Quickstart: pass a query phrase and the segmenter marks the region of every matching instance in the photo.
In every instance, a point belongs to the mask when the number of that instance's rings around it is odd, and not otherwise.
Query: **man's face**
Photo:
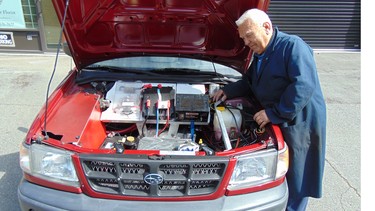
[[[268,36],[266,33],[266,29],[263,25],[259,26],[259,25],[254,23],[250,20],[247,20],[239,26],[238,27],[239,36],[242,38],[246,46],[247,46],[256,53],[260,54],[264,52],[268,44],[269,40]]]

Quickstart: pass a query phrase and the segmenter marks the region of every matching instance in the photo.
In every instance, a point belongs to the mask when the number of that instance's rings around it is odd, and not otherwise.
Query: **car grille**
[[[114,155],[107,156],[99,155],[94,156],[90,155],[85,155],[80,157],[85,176],[90,186],[94,191],[102,193],[129,196],[156,197],[196,196],[210,194],[214,193],[220,185],[228,164],[228,158],[212,157],[180,156],[169,156],[153,158],[142,156],[126,155],[126,157],[122,156]],[[145,179],[146,178],[151,178],[151,180]]]

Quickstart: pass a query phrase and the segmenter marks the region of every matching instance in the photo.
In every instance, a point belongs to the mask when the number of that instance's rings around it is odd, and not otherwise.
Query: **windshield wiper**
[[[199,69],[185,68],[161,68],[159,69],[155,69],[151,71],[154,72],[176,72],[191,73],[196,73],[201,71]]]
[[[144,70],[132,69],[120,67],[114,66],[102,66],[98,65],[96,66],[92,65],[85,68],[83,69],[90,70],[101,70],[111,72],[115,72],[130,73],[141,74],[146,75],[159,76],[159,74],[152,72],[151,72],[148,70]]]
[[[210,76],[225,77],[221,74],[216,72],[206,71],[202,71],[198,69],[184,68],[163,68],[159,69],[155,69],[150,72],[157,73],[164,73],[176,75],[182,74],[181,75],[189,74],[198,75],[208,75]]]

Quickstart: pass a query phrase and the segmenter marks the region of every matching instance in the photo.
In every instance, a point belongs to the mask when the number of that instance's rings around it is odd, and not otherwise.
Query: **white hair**
[[[249,9],[241,15],[239,19],[235,22],[237,26],[239,26],[247,20],[251,20],[252,22],[256,24],[261,25],[265,22],[269,22],[271,25],[272,27],[272,23],[269,17],[264,11],[257,9]]]

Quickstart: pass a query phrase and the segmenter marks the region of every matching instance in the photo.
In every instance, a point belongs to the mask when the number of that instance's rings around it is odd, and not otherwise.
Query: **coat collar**
[[[279,33],[279,31],[277,27],[275,27],[273,31],[273,33],[269,43],[266,48],[265,52],[262,54],[261,55],[257,54],[254,53],[254,57],[257,58],[252,61],[255,61],[254,71],[257,72],[256,70],[257,68],[257,60],[259,56],[263,57],[262,59],[262,63],[258,73],[255,74],[257,80],[256,81],[258,82],[263,72],[264,67],[265,65],[268,61],[269,56],[272,54],[275,49],[275,44],[277,39],[276,39]]]
[[[262,56],[267,57],[274,51],[275,47],[276,37],[278,36],[279,32],[278,28],[276,26],[273,31],[273,33],[269,43],[266,48],[265,52],[262,55]],[[255,54],[255,56],[260,56],[257,54]]]

